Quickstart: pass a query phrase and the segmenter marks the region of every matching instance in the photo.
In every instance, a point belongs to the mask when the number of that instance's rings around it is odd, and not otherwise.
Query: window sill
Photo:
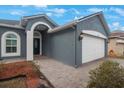
[[[20,56],[20,53],[6,53],[1,56],[3,57],[11,57],[16,56]]]

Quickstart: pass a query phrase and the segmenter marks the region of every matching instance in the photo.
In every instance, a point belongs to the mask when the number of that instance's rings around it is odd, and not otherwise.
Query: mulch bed
[[[25,62],[17,62],[5,64],[0,64],[0,83],[4,81],[8,81],[7,80],[9,81],[14,78],[16,77],[22,77],[26,78],[25,81],[26,87],[31,88],[39,88],[43,87],[41,88],[45,87],[43,88],[48,87],[53,87],[52,85],[47,79],[37,68],[32,62],[27,62],[23,61]],[[18,80],[17,82],[13,81],[18,84]],[[17,79],[19,78],[15,78]]]
[[[26,88],[27,87],[26,84],[26,77],[24,76],[18,76],[16,77],[8,78],[0,81],[0,88]]]

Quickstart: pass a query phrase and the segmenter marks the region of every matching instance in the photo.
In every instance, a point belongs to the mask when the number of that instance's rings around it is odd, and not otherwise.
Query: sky
[[[41,14],[45,13],[46,14],[56,22],[57,24],[62,25],[74,20],[81,17],[86,16],[90,14],[95,13],[101,11],[103,11],[105,18],[111,31],[119,29],[120,30],[124,30],[124,6],[118,6],[120,5],[115,6],[105,5],[104,6],[100,5],[99,6],[93,5],[50,5],[52,6],[46,5],[35,5],[29,6],[23,5],[17,6],[13,5],[7,6],[3,5],[3,7],[1,4],[0,9],[0,19],[4,19],[19,20],[24,16],[28,16],[37,14]]]

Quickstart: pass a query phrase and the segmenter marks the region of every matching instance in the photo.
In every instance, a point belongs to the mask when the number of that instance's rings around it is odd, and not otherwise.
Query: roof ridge
[[[21,20],[26,20],[36,18],[44,16],[42,17],[44,17],[56,26],[58,26],[58,24],[51,18],[46,14],[44,13],[42,14],[37,14],[29,16],[23,16]]]
[[[124,30],[115,30],[113,31],[111,32],[113,33],[124,33]]]
[[[13,21],[19,21],[17,22],[21,21],[19,20],[8,19],[1,19],[0,17],[0,20],[4,20],[8,21],[6,20]]]
[[[14,28],[25,29],[19,25],[13,25],[2,23],[0,23],[0,26],[10,27]]]
[[[98,15],[104,12],[101,11],[99,12],[93,13],[79,18],[78,20],[80,20],[94,15]]]
[[[35,14],[27,16],[23,16],[23,18],[33,17],[36,16],[45,15],[47,15],[43,13],[41,14]]]

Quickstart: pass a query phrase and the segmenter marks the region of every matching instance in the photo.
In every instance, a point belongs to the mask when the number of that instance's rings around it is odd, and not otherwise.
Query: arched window
[[[1,46],[2,44],[1,48],[2,52],[2,56],[4,57],[9,56],[20,56],[20,37],[17,33],[13,32],[7,32],[2,35],[2,39],[0,40],[2,40],[1,44],[2,42]]]

